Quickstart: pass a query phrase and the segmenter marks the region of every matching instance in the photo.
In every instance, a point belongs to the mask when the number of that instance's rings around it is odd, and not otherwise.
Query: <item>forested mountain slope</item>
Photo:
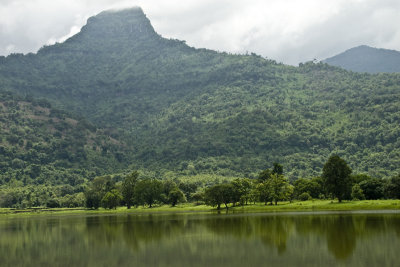
[[[0,92],[0,153],[0,185],[16,185],[45,184],[49,185],[68,184],[75,186],[85,183],[86,179],[98,175],[115,171],[126,167],[123,162],[127,152],[122,143],[109,137],[105,132],[92,125],[85,120],[53,108],[47,101],[22,97],[9,92]]]
[[[250,175],[268,166],[275,161],[284,165],[286,174],[292,177],[319,175],[323,164],[331,153],[337,153],[348,161],[354,170],[376,176],[390,176],[400,171],[400,74],[357,74],[324,64],[305,63],[298,67],[286,66],[256,55],[236,55],[189,47],[182,41],[164,39],[156,33],[141,9],[136,8],[117,12],[104,12],[90,19],[80,32],[64,43],[42,48],[37,54],[13,55],[0,59],[0,86],[5,89],[48,99],[54,105],[85,116],[88,120],[99,127],[105,127],[113,138],[120,140],[133,150],[132,157],[126,159],[125,163],[155,170],[171,170],[186,173],[212,172],[222,174],[241,174]]]
[[[395,50],[381,49],[371,47],[364,45],[355,47],[337,55],[327,59],[324,62],[331,65],[341,67],[347,70],[358,72],[377,73],[381,73],[385,72],[392,73],[400,73],[400,52]]]

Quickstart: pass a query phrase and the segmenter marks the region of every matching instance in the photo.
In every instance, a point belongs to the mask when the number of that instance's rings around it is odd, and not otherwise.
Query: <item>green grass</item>
[[[274,212],[285,211],[334,211],[369,210],[385,210],[400,209],[400,200],[374,200],[352,201],[345,201],[339,204],[337,201],[327,200],[311,200],[307,201],[296,201],[291,203],[289,202],[280,202],[277,206],[273,205],[266,205],[259,203],[251,205],[241,207],[241,206],[231,208],[231,210],[242,210],[247,212],[256,211]]]
[[[400,209],[400,200],[374,200],[352,201],[345,201],[341,203],[329,200],[312,200],[308,201],[279,202],[277,206],[273,205],[266,205],[259,203],[233,207],[230,205],[228,211],[235,212],[277,212],[300,211],[345,211],[368,210],[396,210]],[[45,215],[70,215],[110,214],[119,214],[136,213],[140,214],[159,213],[212,213],[217,211],[217,208],[204,205],[197,205],[190,203],[177,205],[175,208],[168,205],[155,206],[151,208],[141,206],[137,208],[128,209],[125,207],[119,207],[116,209],[108,210],[101,208],[97,210],[92,210],[81,208],[62,208],[46,209],[48,208],[23,209],[19,210],[15,209],[0,208],[0,216],[22,216]],[[225,211],[224,205],[222,205],[220,210]]]

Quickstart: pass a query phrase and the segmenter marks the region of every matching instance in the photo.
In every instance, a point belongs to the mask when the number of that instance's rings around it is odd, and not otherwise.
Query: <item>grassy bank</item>
[[[400,200],[375,200],[353,201],[345,201],[339,204],[337,201],[325,200],[309,200],[311,201],[281,202],[277,206],[273,205],[265,205],[262,203],[251,204],[243,206],[229,207],[228,212],[274,212],[297,211],[340,211],[363,210],[400,210]],[[216,208],[204,205],[197,205],[189,203],[187,204],[183,204],[173,207],[166,205],[150,207],[140,207],[128,209],[125,207],[120,207],[114,210],[108,210],[101,208],[97,210],[90,210],[82,208],[61,208],[49,209],[45,208],[17,209],[0,209],[0,216],[21,216],[44,215],[50,215],[54,214],[67,215],[80,214],[84,215],[97,214],[132,213],[141,213],[145,214],[152,213],[174,213],[197,212],[209,213],[216,212]],[[227,210],[221,205],[222,212]]]

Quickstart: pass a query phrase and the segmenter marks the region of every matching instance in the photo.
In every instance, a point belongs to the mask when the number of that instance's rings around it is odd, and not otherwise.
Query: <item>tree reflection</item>
[[[24,218],[0,220],[0,265],[10,266],[22,259],[31,265],[40,265],[40,262],[53,262],[68,260],[71,266],[85,264],[93,260],[128,261],[140,257],[150,257],[154,251],[160,257],[172,257],[171,253],[179,255],[186,253],[187,257],[204,253],[204,246],[225,246],[232,251],[245,248],[250,251],[264,253],[270,257],[286,257],[294,259],[312,257],[318,264],[317,253],[324,257],[327,250],[336,260],[350,262],[356,260],[355,250],[358,245],[357,256],[374,257],[368,254],[375,250],[386,260],[387,252],[398,245],[400,236],[400,214],[340,215],[276,215],[271,214],[181,215],[134,215],[40,218]],[[207,257],[219,257],[220,250],[208,250]],[[389,263],[393,262],[395,254],[387,259]],[[188,249],[193,244],[194,250]],[[107,255],[100,259],[95,258]]]
[[[351,256],[356,246],[356,241],[357,237],[353,221],[351,216],[339,216],[326,221],[327,241],[327,245],[330,252],[334,255],[336,259],[344,260]]]

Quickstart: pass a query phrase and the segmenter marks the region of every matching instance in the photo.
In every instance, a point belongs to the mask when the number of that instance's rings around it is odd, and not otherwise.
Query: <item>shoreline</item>
[[[151,208],[147,207],[140,207],[128,209],[125,207],[120,207],[111,210],[100,208],[97,210],[82,208],[36,208],[22,209],[0,208],[0,218],[8,218],[15,217],[59,215],[108,215],[131,214],[174,214],[195,213],[212,214],[225,213],[229,214],[242,213],[274,213],[297,212],[300,214],[306,212],[340,212],[385,211],[390,211],[394,212],[400,209],[400,200],[374,200],[352,201],[345,201],[341,203],[330,200],[312,200],[308,201],[281,202],[276,205],[265,205],[262,203],[251,204],[242,206],[229,206],[228,210],[223,206],[219,211],[214,207],[203,205],[197,205],[192,203],[186,204],[181,204],[174,207],[167,205],[155,206]]]

